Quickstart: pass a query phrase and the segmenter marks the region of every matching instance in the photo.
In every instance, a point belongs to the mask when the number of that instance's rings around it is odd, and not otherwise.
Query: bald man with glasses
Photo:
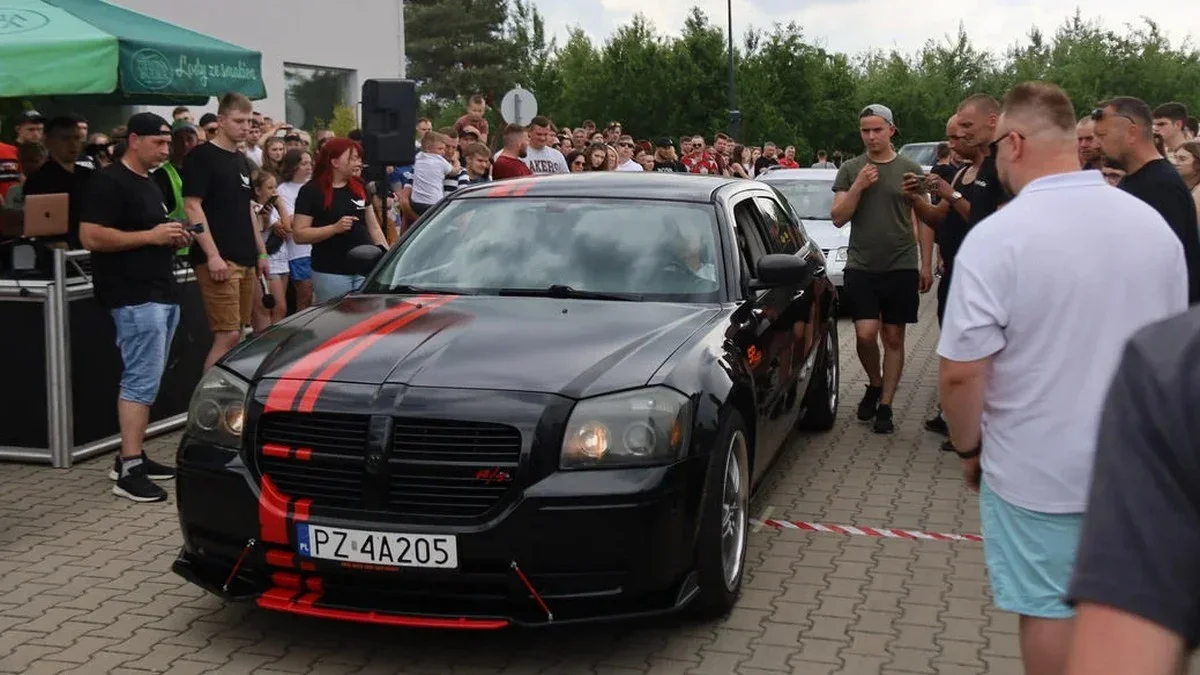
[[[1179,238],[1183,248],[1187,265],[1189,305],[1200,303],[1200,232],[1194,200],[1187,186],[1171,163],[1162,157],[1155,146],[1153,113],[1145,101],[1132,97],[1117,97],[1101,103],[1092,113],[1096,137],[1107,162],[1127,172],[1118,187],[1139,198],[1159,212]]]

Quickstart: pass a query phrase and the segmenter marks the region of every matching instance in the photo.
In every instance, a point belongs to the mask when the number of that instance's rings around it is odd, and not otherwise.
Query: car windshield
[[[803,219],[816,220],[830,220],[834,194],[832,190],[833,178],[826,180],[772,180],[767,183],[778,189],[786,198],[798,216]]]
[[[900,150],[899,154],[913,161],[921,166],[929,166],[935,163],[936,150],[937,144],[933,143],[924,143],[904,145]]]
[[[717,302],[722,279],[714,205],[650,200],[568,198],[472,198],[452,201],[422,224],[398,249],[390,253],[362,291],[368,293],[443,291],[482,294],[570,297],[606,296],[625,300]]]

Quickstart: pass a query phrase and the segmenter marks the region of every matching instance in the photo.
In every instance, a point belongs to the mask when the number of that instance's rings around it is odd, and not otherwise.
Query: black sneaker
[[[864,421],[871,420],[876,414],[881,394],[881,387],[867,385],[864,395],[858,406],[857,412],[857,416],[860,421]]]
[[[138,502],[156,502],[166,500],[168,494],[149,478],[144,460],[135,458],[126,461],[127,466],[123,470],[124,475],[120,475],[112,489],[113,494]]]
[[[880,404],[876,410],[873,427],[873,432],[881,434],[889,434],[895,431],[892,409],[890,405]]]
[[[926,420],[924,425],[926,430],[943,435],[948,435],[948,426],[940,410],[935,417]]]
[[[176,469],[162,465],[152,460],[144,453],[144,452],[139,456],[145,469],[145,473],[146,477],[152,480],[162,481],[175,479],[176,473]],[[121,459],[119,455],[114,460],[114,465],[109,475],[110,479],[115,481],[120,479]]]

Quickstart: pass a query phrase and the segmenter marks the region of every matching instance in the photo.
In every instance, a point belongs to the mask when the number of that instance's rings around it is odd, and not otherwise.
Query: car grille
[[[519,461],[522,437],[516,428],[500,424],[429,419],[395,418],[388,462],[388,479],[377,489],[367,477],[365,458],[370,418],[362,415],[272,413],[263,416],[259,422],[256,461],[261,474],[268,475],[283,493],[295,499],[312,499],[314,506],[357,511],[378,511],[399,516],[479,517],[495,506],[508,492]],[[303,450],[305,458],[268,455],[262,449],[268,443]]]

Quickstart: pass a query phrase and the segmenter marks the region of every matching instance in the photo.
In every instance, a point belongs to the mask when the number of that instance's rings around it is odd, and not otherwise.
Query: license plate
[[[297,548],[300,555],[304,557],[344,562],[384,566],[453,569],[458,568],[456,536],[450,535],[431,535],[368,531],[334,528],[301,523],[297,528]]]

